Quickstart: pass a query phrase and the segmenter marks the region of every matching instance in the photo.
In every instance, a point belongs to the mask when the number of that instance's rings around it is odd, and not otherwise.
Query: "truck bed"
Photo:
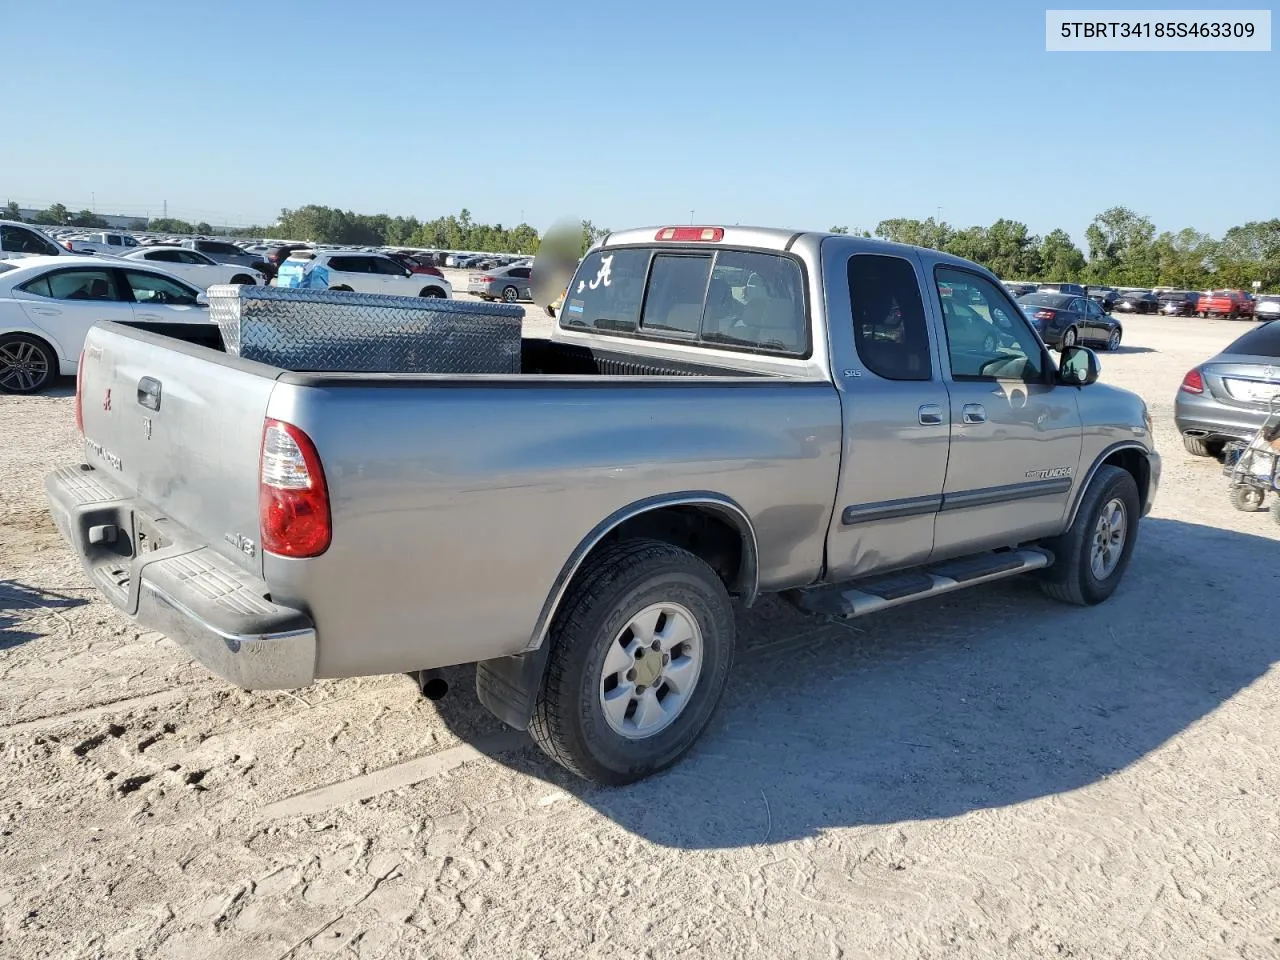
[[[758,377],[766,374],[731,367],[638,356],[630,353],[556,342],[545,338],[524,337],[521,348],[521,373],[531,375],[582,376],[739,376]],[[194,346],[225,352],[223,341],[217,326],[153,323],[122,323],[162,340],[176,340]],[[368,376],[383,378],[390,376],[410,378],[428,375],[410,374],[334,374],[346,382]],[[312,373],[305,370],[294,370],[295,373]]]

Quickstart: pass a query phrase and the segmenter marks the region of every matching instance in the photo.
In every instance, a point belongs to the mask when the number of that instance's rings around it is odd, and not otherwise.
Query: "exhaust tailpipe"
[[[416,677],[422,695],[433,701],[437,701],[443,698],[449,691],[449,683],[442,675],[440,671],[435,669],[417,670]]]

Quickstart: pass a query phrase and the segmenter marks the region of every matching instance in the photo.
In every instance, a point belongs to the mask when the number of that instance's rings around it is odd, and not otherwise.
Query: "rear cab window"
[[[587,254],[567,290],[558,322],[562,328],[699,344],[724,349],[808,357],[810,350],[803,269],[788,255],[728,249],[626,247],[594,250]]]

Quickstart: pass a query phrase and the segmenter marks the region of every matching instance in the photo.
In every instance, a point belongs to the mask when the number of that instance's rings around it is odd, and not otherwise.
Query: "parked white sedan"
[[[259,271],[242,265],[218,262],[205,254],[191,249],[169,246],[143,247],[123,255],[119,259],[146,262],[205,289],[214,284],[263,285],[269,279]]]
[[[49,386],[58,375],[75,375],[87,330],[100,320],[153,323],[211,323],[202,291],[180,279],[142,263],[96,255],[66,255],[0,261],[0,393],[35,393]]]

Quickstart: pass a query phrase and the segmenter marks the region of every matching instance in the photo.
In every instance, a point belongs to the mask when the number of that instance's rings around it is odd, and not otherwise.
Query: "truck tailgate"
[[[261,576],[262,562],[257,548],[259,459],[264,416],[279,370],[137,329],[112,324],[93,327],[86,338],[80,386],[86,460],[105,483],[137,502],[137,509],[172,523],[255,576]]]

